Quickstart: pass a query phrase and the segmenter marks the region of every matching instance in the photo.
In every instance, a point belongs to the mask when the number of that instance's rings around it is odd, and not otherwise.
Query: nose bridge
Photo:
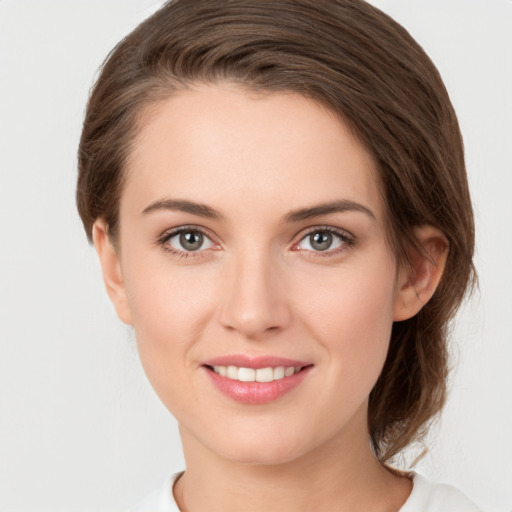
[[[226,287],[222,302],[221,321],[226,328],[237,331],[247,338],[259,338],[269,333],[278,331],[285,327],[289,321],[290,314],[283,287],[281,267],[282,263],[277,261],[267,250],[246,247],[232,256],[225,282]]]

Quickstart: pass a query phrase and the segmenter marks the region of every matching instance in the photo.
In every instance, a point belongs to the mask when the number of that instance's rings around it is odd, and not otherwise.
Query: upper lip
[[[232,366],[256,369],[271,367],[302,367],[310,365],[311,363],[293,359],[269,355],[261,356],[250,356],[239,354],[234,354],[232,355],[228,355],[216,357],[203,362],[203,365],[208,366]]]

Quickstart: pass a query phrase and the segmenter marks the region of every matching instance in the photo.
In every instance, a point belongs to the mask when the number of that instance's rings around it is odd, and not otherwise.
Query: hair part
[[[434,296],[413,319],[394,323],[388,356],[380,377],[370,396],[368,421],[373,450],[383,463],[421,436],[445,403],[448,370],[447,329],[475,275],[473,264],[474,238],[473,216],[465,168],[463,144],[455,112],[436,67],[407,31],[384,13],[361,0],[175,0],[167,3],[116,46],[106,59],[89,99],[78,154],[77,206],[90,241],[94,222],[103,217],[114,243],[119,230],[119,203],[127,176],[126,169],[133,145],[149,106],[195,84],[230,82],[260,93],[295,92],[317,102],[342,118],[376,162],[387,217],[388,237],[399,264],[406,264],[410,247],[420,251],[413,228],[427,224],[439,229],[446,237],[450,248],[443,278]]]

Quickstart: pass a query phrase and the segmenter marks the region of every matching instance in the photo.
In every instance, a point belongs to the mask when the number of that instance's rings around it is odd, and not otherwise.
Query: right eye
[[[193,228],[179,228],[163,236],[160,242],[165,249],[180,256],[185,257],[192,256],[192,253],[200,253],[203,251],[217,247],[217,245],[201,230]]]

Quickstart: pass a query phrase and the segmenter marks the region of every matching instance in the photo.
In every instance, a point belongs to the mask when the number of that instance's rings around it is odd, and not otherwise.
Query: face
[[[143,367],[158,396],[178,420],[183,437],[217,456],[242,462],[279,463],[295,459],[331,443],[350,444],[367,438],[367,400],[384,364],[398,297],[396,262],[386,242],[383,208],[373,160],[340,120],[316,103],[294,94],[256,95],[230,84],[194,87],[150,108],[129,160],[126,188],[121,198],[118,255],[119,274],[115,303],[123,321],[133,324]]]

